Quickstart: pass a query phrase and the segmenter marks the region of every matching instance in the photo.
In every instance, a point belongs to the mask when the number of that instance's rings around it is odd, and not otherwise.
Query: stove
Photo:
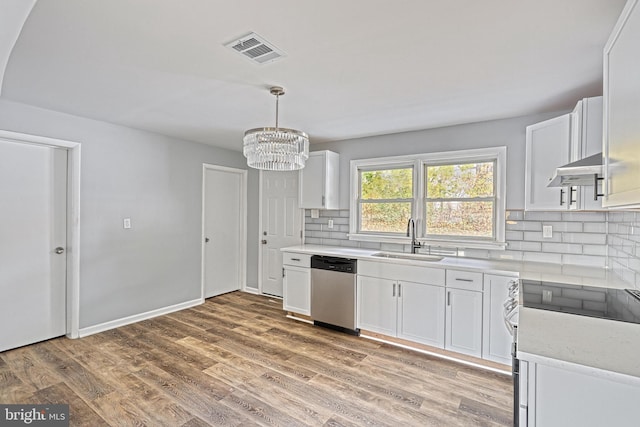
[[[526,307],[600,318],[633,323],[640,323],[640,291],[633,289],[619,289],[567,284],[543,281],[520,280],[520,303]]]

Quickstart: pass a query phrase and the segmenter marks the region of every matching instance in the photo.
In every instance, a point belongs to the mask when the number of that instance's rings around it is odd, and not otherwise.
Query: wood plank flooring
[[[246,426],[250,425],[311,426],[481,426],[512,425],[512,389],[510,377],[481,370],[381,343],[331,331],[286,318],[281,308],[281,301],[245,293],[235,292],[207,300],[203,305],[76,340],[60,338],[0,353],[0,403],[70,403],[71,426]]]

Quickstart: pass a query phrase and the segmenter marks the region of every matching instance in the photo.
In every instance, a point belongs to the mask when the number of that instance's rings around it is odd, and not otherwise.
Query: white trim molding
[[[84,337],[120,327],[145,320],[185,309],[204,303],[204,299],[201,298],[161,308],[111,321],[88,327],[79,330],[79,337]]]

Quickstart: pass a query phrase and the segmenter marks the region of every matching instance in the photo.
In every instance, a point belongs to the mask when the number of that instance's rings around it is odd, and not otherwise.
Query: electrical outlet
[[[334,225],[334,223],[333,219],[329,219],[328,222],[328,227],[329,229],[333,229]]]
[[[543,226],[543,238],[552,238],[553,234],[552,230],[552,226]]]
[[[126,229],[131,229],[131,219],[129,218],[124,218],[123,221],[123,228]]]
[[[551,290],[542,290],[542,302],[547,303],[553,302],[552,301],[552,295],[553,295]]]
[[[316,219],[319,218],[319,210],[317,209],[311,209],[311,217],[312,219]]]

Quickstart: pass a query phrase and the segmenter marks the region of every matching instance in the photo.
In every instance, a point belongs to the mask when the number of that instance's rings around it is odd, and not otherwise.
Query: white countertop
[[[548,311],[520,306],[518,337],[518,357],[522,359],[576,370],[640,385],[640,325],[630,323]],[[336,256],[411,265],[427,265],[432,267],[451,268],[476,271],[491,274],[518,276],[523,279],[565,283],[569,284],[621,288],[630,287],[618,277],[606,269],[590,267],[516,261],[476,259],[460,257],[446,257],[439,261],[421,261],[372,257],[373,253],[381,251],[352,248],[315,245],[301,245],[281,249],[287,252]]]
[[[622,288],[629,287],[610,271],[606,269],[582,266],[564,265],[545,263],[498,260],[479,259],[460,257],[445,257],[440,261],[422,261],[373,257],[373,254],[382,251],[355,248],[317,245],[301,245],[283,248],[282,251],[289,252],[374,260],[380,262],[389,262],[399,264],[428,266],[445,268],[454,268],[460,270],[481,271],[488,274],[507,275],[518,276],[522,279],[558,282],[570,284]]]
[[[569,314],[524,307],[520,307],[518,331],[518,358],[548,365],[560,367],[640,385],[640,325],[631,323]],[[629,375],[633,378],[624,378]]]

